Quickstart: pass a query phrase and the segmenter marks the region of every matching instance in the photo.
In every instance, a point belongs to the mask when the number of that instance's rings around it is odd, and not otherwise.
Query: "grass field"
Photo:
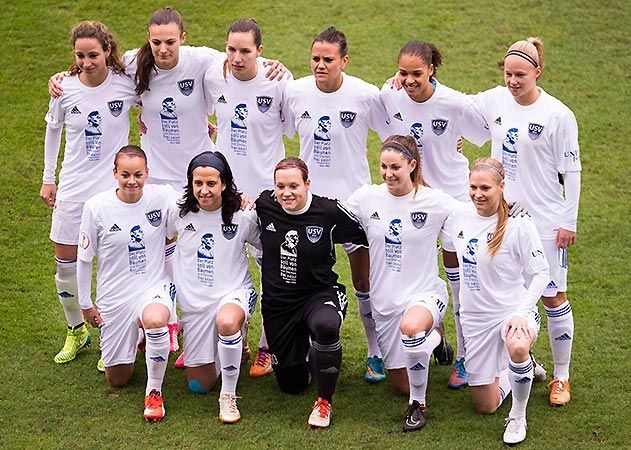
[[[388,385],[368,386],[362,379],[365,350],[354,301],[343,331],[344,363],[335,399],[332,427],[322,431],[308,431],[305,422],[316,392],[312,385],[303,396],[281,395],[272,377],[254,381],[242,375],[239,386],[242,422],[232,427],[217,422],[217,389],[203,398],[188,392],[183,374],[169,366],[164,389],[168,414],[164,422],[151,425],[142,421],[141,408],[146,376],[143,359],[139,357],[130,387],[110,391],[94,367],[100,355],[96,345],[69,364],[61,367],[51,361],[62,343],[66,323],[55,294],[53,254],[48,238],[50,211],[37,199],[41,180],[48,76],[70,65],[69,28],[82,19],[102,20],[116,33],[124,50],[142,45],[148,16],[161,5],[150,1],[114,2],[9,0],[3,3],[0,24],[4,63],[0,71],[0,203],[0,241],[3,255],[0,264],[0,448],[410,448],[417,445],[438,448],[500,448],[507,404],[491,417],[474,415],[468,391],[454,392],[446,390],[449,367],[432,367],[428,395],[431,414],[426,430],[406,435],[399,430],[407,399],[396,396]],[[347,33],[351,57],[347,72],[380,86],[396,69],[396,54],[403,43],[416,37],[437,44],[447,59],[438,76],[442,83],[471,94],[503,82],[498,65],[506,48],[514,41],[536,34],[545,40],[547,64],[541,86],[573,109],[580,127],[583,176],[578,242],[571,252],[570,291],[576,325],[572,371],[573,402],[560,410],[548,407],[545,384],[534,384],[528,411],[529,435],[522,448],[631,448],[629,413],[631,406],[629,344],[631,321],[628,310],[631,201],[628,173],[631,168],[631,153],[628,149],[631,89],[631,35],[628,30],[631,7],[623,0],[594,1],[578,0],[504,2],[456,0],[447,4],[400,1],[349,1],[207,2],[177,1],[172,3],[186,18],[189,44],[222,48],[227,27],[235,18],[255,17],[263,30],[264,55],[282,60],[297,78],[307,74],[310,42],[319,31],[332,24]],[[535,350],[539,360],[551,369],[545,324]],[[369,155],[375,181],[378,138],[370,135]],[[345,256],[337,266],[344,282],[351,284]],[[472,157],[489,152],[466,144],[465,153]],[[249,342],[254,346],[261,322],[255,320]],[[446,324],[453,343],[453,325],[450,318]],[[289,141],[288,148],[295,154],[298,143]]]

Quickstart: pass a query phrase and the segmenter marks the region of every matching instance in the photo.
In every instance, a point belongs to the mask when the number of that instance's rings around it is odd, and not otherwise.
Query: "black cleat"
[[[441,336],[441,340],[439,344],[433,351],[434,360],[437,365],[452,365],[454,357],[454,352],[452,347],[446,340],[443,323],[441,323],[437,329]]]
[[[403,432],[409,432],[418,430],[422,428],[426,425],[426,413],[427,409],[424,405],[422,406],[418,401],[414,400],[411,405],[409,405],[403,425]]]

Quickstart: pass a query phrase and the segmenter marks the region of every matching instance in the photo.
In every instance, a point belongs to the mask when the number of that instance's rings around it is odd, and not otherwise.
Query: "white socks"
[[[55,257],[56,269],[55,279],[58,297],[64,311],[68,327],[73,329],[84,322],[83,315],[78,302],[77,275],[77,260],[62,260]]]
[[[453,310],[457,342],[457,349],[456,360],[465,357],[464,340],[460,318],[459,308],[460,308],[459,296],[460,284],[459,268],[451,268],[443,267],[451,288],[453,300]]]
[[[426,405],[426,395],[430,356],[433,350],[440,342],[440,335],[437,330],[434,330],[427,335],[423,331],[411,337],[403,334],[401,339],[403,344],[406,357],[406,366],[410,388],[410,392],[409,403],[411,404],[414,400],[418,401],[421,405]]]
[[[378,356],[380,359],[382,356],[378,345],[374,319],[373,320],[372,315],[369,292],[365,292],[355,291],[358,302],[358,308],[363,325],[367,341],[368,351],[367,357]]]
[[[549,308],[544,306],[546,314],[548,317],[548,329],[550,342],[554,363],[554,379],[569,379],[569,367],[571,358],[574,324],[572,309],[568,300],[561,305],[555,308]]]
[[[510,359],[508,371],[508,376],[512,392],[512,404],[509,416],[510,418],[526,417],[526,409],[531,389],[534,373],[534,369],[532,361],[530,357],[525,361],[517,364]]]
[[[154,389],[161,392],[169,355],[170,343],[168,326],[158,328],[152,329],[145,329],[146,343],[146,351],[145,355],[147,370],[147,377],[146,396]]]
[[[222,376],[221,394],[230,394],[235,395],[240,369],[242,350],[242,334],[240,329],[238,332],[230,336],[226,336],[219,334],[218,351],[219,360],[221,367],[221,378]]]

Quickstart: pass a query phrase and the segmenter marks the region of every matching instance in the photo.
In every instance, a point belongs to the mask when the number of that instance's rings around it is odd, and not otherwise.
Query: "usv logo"
[[[306,233],[309,241],[313,243],[317,243],[320,239],[322,236],[323,232],[323,228],[319,226],[307,226],[306,229]]]
[[[534,141],[535,140],[539,139],[539,138],[544,130],[545,127],[542,125],[534,123],[529,123],[528,128],[528,135],[530,139]]]
[[[440,136],[444,133],[448,125],[449,121],[449,120],[442,119],[438,118],[440,119],[432,119],[431,121],[432,131],[433,131],[435,135]]]
[[[273,98],[268,96],[258,96],[257,95],[256,100],[257,107],[261,113],[265,113],[269,110],[272,105],[273,101]]]
[[[341,111],[340,114],[340,120],[342,125],[346,128],[348,128],[353,125],[354,122],[356,118],[357,113],[349,111]]]
[[[109,110],[113,117],[117,117],[121,114],[123,107],[123,101],[121,100],[116,100],[108,102],[108,106]]]
[[[419,229],[423,228],[426,222],[427,218],[427,214],[426,212],[422,212],[418,211],[420,212],[411,212],[410,214],[412,223],[415,228]]]
[[[228,240],[230,240],[234,238],[238,230],[238,224],[229,224],[231,225],[222,224],[221,229],[223,236]]]
[[[181,93],[186,96],[191,96],[189,95],[193,92],[194,86],[194,79],[187,79],[179,81],[178,82],[178,87]]]
[[[156,209],[145,213],[145,215],[150,224],[155,227],[158,227],[161,223],[162,218],[161,209]]]

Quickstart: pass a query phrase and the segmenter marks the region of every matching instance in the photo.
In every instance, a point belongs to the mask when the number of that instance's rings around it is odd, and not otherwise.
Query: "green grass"
[[[432,366],[428,395],[432,415],[425,431],[404,435],[399,428],[407,399],[396,396],[388,385],[369,386],[361,380],[365,348],[354,302],[343,330],[344,363],[335,400],[333,424],[329,430],[311,431],[306,428],[307,409],[316,396],[313,386],[297,398],[279,393],[273,378],[239,380],[241,424],[226,427],[217,422],[217,390],[202,398],[187,391],[183,374],[169,367],[165,385],[168,416],[161,424],[145,424],[140,415],[146,372],[141,357],[129,388],[111,391],[94,368],[99,356],[96,345],[63,368],[51,362],[62,343],[65,323],[54,291],[52,249],[48,239],[50,212],[38,199],[41,177],[48,76],[70,65],[69,29],[82,18],[102,20],[116,33],[124,50],[143,43],[147,18],[159,5],[154,2],[10,1],[3,3],[1,29],[4,63],[0,69],[0,162],[3,168],[0,178],[0,241],[3,251],[0,275],[0,448],[297,448],[387,448],[431,445],[436,448],[500,448],[505,405],[492,417],[474,415],[468,391],[450,392],[445,387],[450,368]],[[227,27],[235,18],[255,17],[263,29],[264,55],[282,60],[297,78],[308,73],[309,44],[317,33],[332,23],[348,34],[351,57],[347,72],[378,85],[395,72],[397,50],[409,39],[420,38],[437,44],[445,56],[445,65],[439,69],[440,81],[471,94],[502,83],[499,63],[506,48],[514,41],[535,34],[545,39],[547,65],[541,85],[575,111],[579,126],[584,171],[578,242],[571,252],[570,291],[576,324],[572,371],[573,401],[562,410],[548,407],[546,386],[535,383],[529,406],[529,436],[521,448],[604,448],[629,447],[629,334],[628,293],[631,283],[629,272],[631,193],[628,180],[631,157],[628,148],[631,88],[631,36],[627,30],[631,9],[626,1],[525,1],[517,3],[457,0],[447,4],[400,1],[340,1],[264,2],[173,2],[185,17],[190,44],[222,48]],[[545,325],[535,351],[540,361],[551,368]],[[378,139],[371,133],[368,153],[376,181]],[[337,265],[343,281],[350,285],[348,265],[344,256]],[[465,151],[470,158],[489,152],[466,144]],[[249,341],[254,346],[261,322],[256,319]],[[290,153],[297,153],[297,141],[287,141]],[[453,323],[447,319],[447,329],[453,343]]]

